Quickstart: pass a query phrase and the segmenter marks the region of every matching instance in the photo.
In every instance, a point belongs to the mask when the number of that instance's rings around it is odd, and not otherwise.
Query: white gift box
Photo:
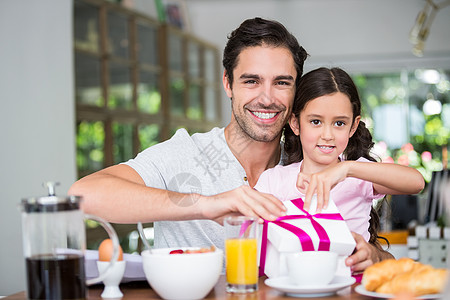
[[[329,250],[339,254],[339,258],[337,275],[344,276],[351,276],[350,268],[345,266],[345,258],[351,254],[355,250],[356,243],[345,221],[339,215],[340,219],[337,219],[335,215],[340,213],[331,198],[327,208],[322,210],[319,214],[315,214],[316,202],[315,196],[311,203],[309,213],[312,218],[304,217],[308,215],[296,206],[292,201],[303,207],[303,200],[284,201],[286,207],[288,216],[300,216],[296,219],[282,220],[283,223],[287,223],[303,230],[302,237],[311,240],[314,250],[319,250],[320,238],[318,233],[312,223],[314,219],[325,231],[329,239]],[[286,257],[284,256],[288,253],[313,250],[307,244],[307,242],[301,242],[298,236],[294,233],[273,222],[269,222],[267,228],[267,239],[266,256],[264,269],[264,273],[270,278],[278,277],[287,275]],[[262,236],[263,228],[260,228],[260,252],[263,243]]]

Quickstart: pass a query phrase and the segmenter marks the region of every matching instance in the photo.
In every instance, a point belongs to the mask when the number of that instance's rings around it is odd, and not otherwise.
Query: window
[[[358,88],[362,102],[363,112],[363,118],[371,131],[376,142],[374,149],[375,154],[385,162],[395,162],[413,167],[421,172],[427,184],[427,188],[419,195],[389,195],[386,203],[381,206],[380,224],[383,231],[408,229],[413,219],[420,224],[437,221],[438,225],[442,221],[436,191],[431,180],[445,167],[448,160],[448,142],[450,138],[450,69],[413,69],[394,72],[353,74],[353,78]]]
[[[140,151],[170,137],[177,128],[184,127],[190,132],[206,131],[215,126],[220,126],[220,86],[218,50],[213,46],[185,32],[107,1],[83,0],[75,0],[74,7],[75,94],[76,99],[77,157],[78,177],[82,177],[108,166],[122,162],[134,157]],[[88,231],[88,246],[96,247],[100,241],[96,228]],[[123,242],[125,234],[136,229],[135,225],[114,225]],[[127,245],[122,244],[124,251],[128,249]],[[103,234],[100,228],[98,234]]]
[[[372,131],[374,139],[385,147],[381,154],[382,158],[394,160],[399,163],[417,168],[423,175],[428,183],[431,179],[432,171],[442,170],[450,136],[450,70],[440,69],[417,69],[415,70],[404,70],[399,72],[372,74],[354,74],[353,78],[358,88],[362,102],[364,120]]]

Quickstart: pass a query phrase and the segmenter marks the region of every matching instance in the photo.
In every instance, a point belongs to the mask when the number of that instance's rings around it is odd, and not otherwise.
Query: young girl
[[[374,144],[370,133],[361,119],[361,104],[357,90],[350,76],[344,71],[338,68],[319,68],[304,75],[300,80],[289,124],[285,128],[285,166],[280,166],[264,171],[254,189],[274,195],[282,201],[290,200],[301,197],[305,203],[304,208],[308,210],[313,194],[317,195],[317,212],[328,205],[329,198],[333,200],[351,231],[361,235],[365,240],[377,245],[376,223],[370,229],[371,217],[378,218],[372,207],[373,200],[381,198],[386,194],[414,194],[420,192],[424,186],[423,176],[415,169],[395,164],[378,163],[370,154],[370,150]],[[364,270],[367,264],[358,268]]]

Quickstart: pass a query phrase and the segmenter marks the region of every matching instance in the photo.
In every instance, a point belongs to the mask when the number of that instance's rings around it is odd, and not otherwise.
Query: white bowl
[[[146,250],[141,253],[143,261],[143,267],[146,278],[150,285],[161,298],[174,300],[201,299],[205,297],[217,283],[223,267],[223,250],[217,249],[212,252],[187,254],[168,254],[172,250],[177,248],[160,248],[162,249],[152,249],[152,253]],[[188,248],[178,248],[184,250],[190,249],[195,250],[200,248],[186,247]]]
[[[337,253],[328,251],[305,251],[301,252],[287,254],[286,258],[289,280],[294,284],[300,286],[326,286],[332,281],[336,274],[338,257]]]

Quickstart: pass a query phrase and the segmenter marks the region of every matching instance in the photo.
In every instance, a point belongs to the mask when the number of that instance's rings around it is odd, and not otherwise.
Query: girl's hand
[[[345,264],[350,267],[353,273],[357,273],[362,272],[368,267],[375,263],[380,261],[380,256],[378,255],[379,249],[365,241],[365,239],[360,235],[354,232],[351,232],[356,242],[355,252],[345,260]]]
[[[328,207],[330,190],[337,184],[342,181],[347,177],[348,169],[348,162],[340,162],[321,171],[321,172],[309,175],[300,172],[297,179],[297,187],[299,191],[305,194],[304,205],[304,210],[309,210],[312,198],[314,194],[317,194],[317,204],[316,213],[320,212],[324,208]]]
[[[356,246],[353,254],[345,260],[345,264],[350,267],[353,273],[360,273],[364,271],[368,267],[380,261],[387,259],[392,259],[395,257],[388,252],[382,249],[382,247],[379,243],[375,244],[370,243],[366,242],[364,238],[360,235],[352,231],[352,235],[356,242]]]

